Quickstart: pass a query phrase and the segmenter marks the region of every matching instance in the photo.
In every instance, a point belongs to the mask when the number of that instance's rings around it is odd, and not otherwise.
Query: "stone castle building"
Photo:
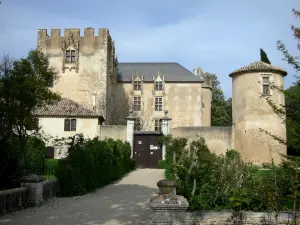
[[[225,128],[211,127],[211,107],[212,93],[210,85],[203,81],[201,68],[195,69],[193,73],[177,63],[172,62],[166,63],[161,62],[157,63],[119,63],[115,54],[115,45],[107,29],[99,29],[96,36],[93,28],[86,28],[82,36],[79,29],[65,29],[62,37],[60,29],[52,29],[49,36],[46,29],[39,29],[37,48],[48,56],[50,64],[58,71],[58,79],[52,83],[50,89],[61,94],[64,100],[45,109],[40,109],[36,114],[39,118],[39,123],[45,132],[53,136],[69,136],[78,133],[82,133],[91,138],[96,136],[117,138],[126,140],[126,131],[120,125],[126,125],[125,119],[132,108],[137,120],[134,129],[146,131],[161,131],[161,120],[164,116],[164,111],[168,109],[168,116],[173,119],[170,125],[172,135],[188,137],[189,140],[193,140],[199,135],[205,138],[210,149],[220,154],[229,149],[236,149],[247,159],[260,162],[280,161],[279,153],[286,154],[286,148],[270,138],[265,137],[259,128],[270,130],[284,138],[286,134],[284,125],[278,119],[266,101],[261,95],[266,95],[279,104],[284,103],[284,96],[270,89],[271,82],[277,85],[283,85],[286,72],[279,68],[260,62],[244,67],[230,74],[232,78],[233,126]]]
[[[38,30],[38,48],[49,57],[50,64],[57,69],[59,78],[53,83],[52,90],[59,93],[64,97],[74,101],[82,106],[95,112],[102,116],[106,124],[123,124],[129,112],[129,108],[132,108],[140,118],[139,125],[143,130],[150,130],[159,129],[159,120],[164,114],[164,110],[168,110],[174,121],[171,127],[190,126],[210,126],[211,102],[211,90],[209,86],[205,85],[203,80],[177,63],[118,63],[115,53],[115,46],[109,33],[108,29],[98,29],[98,36],[94,36],[94,28],[86,28],[84,31],[84,36],[80,36],[80,29],[65,29],[64,36],[61,36],[59,29],[52,29],[49,37],[46,30]]]

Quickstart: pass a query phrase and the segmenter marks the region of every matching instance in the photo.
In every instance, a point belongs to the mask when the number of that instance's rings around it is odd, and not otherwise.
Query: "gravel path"
[[[0,224],[23,225],[116,225],[149,224],[151,212],[148,205],[151,196],[156,195],[158,190],[156,184],[159,180],[164,179],[163,170],[157,169],[139,169],[129,174],[121,180],[115,183],[83,196],[68,198],[55,198],[51,199],[38,208],[29,208],[0,217]]]

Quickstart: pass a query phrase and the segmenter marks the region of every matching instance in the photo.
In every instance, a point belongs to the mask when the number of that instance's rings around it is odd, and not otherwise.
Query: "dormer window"
[[[68,63],[77,61],[76,60],[76,55],[75,50],[66,50],[66,56],[65,54],[66,58],[66,62]]]
[[[137,80],[135,81],[134,82],[134,90],[136,91],[140,91],[141,89],[141,81]]]
[[[163,89],[163,85],[162,81],[155,81],[155,91],[161,91]]]

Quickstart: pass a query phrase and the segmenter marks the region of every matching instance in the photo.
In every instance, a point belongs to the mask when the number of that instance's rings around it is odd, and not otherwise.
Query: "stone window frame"
[[[158,96],[154,98],[154,110],[157,111],[163,111],[163,97],[159,96]]]
[[[134,111],[141,111],[142,100],[141,96],[133,96],[133,108],[132,106],[133,110]]]
[[[154,93],[157,92],[164,92],[164,86],[165,88],[164,81],[164,75],[163,77],[159,71],[158,70],[157,75],[154,75],[153,78],[153,87]]]
[[[79,71],[79,42],[78,40],[74,40],[73,34],[71,34],[71,35],[68,39],[68,40],[63,41],[62,46],[63,57],[62,66],[62,71],[64,74],[65,70],[65,69],[69,69],[70,71],[74,68],[77,74]],[[75,51],[74,61],[68,62],[66,60],[67,54],[66,56],[67,51]]]
[[[154,131],[158,131],[161,132],[162,130],[162,122],[161,118],[154,118]]]
[[[77,129],[77,119],[73,118],[67,118],[65,119],[64,120],[64,130],[65,132],[72,131],[76,131]]]
[[[261,81],[260,79],[261,87],[262,88],[260,88],[262,96],[272,96],[273,94],[272,87],[271,89],[271,84],[275,82],[273,82],[273,77],[271,73],[264,73],[260,74],[261,76]],[[263,87],[266,87],[267,86],[269,93],[265,93],[265,88]],[[266,78],[268,78],[268,81],[265,81]]]
[[[133,91],[136,92],[141,92],[142,94],[143,88],[143,75],[142,75],[138,72],[134,75],[132,75],[132,79]]]

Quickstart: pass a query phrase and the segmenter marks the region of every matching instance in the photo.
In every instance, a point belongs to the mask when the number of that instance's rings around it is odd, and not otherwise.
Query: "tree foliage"
[[[54,102],[59,99],[59,95],[50,91],[49,88],[49,83],[56,79],[57,77],[55,70],[50,67],[48,59],[44,54],[37,50],[31,50],[26,58],[22,58],[18,60],[13,60],[8,56],[4,56],[0,63],[0,121],[1,125],[0,136],[0,141],[1,159],[0,178],[8,164],[13,158],[20,163],[25,163],[26,151],[29,147],[28,142],[28,137],[39,129],[36,125],[36,119],[34,115],[34,110],[39,107],[43,107]],[[17,148],[10,148],[11,145],[18,145],[18,152],[11,152],[11,150]]]
[[[282,122],[286,124],[287,130],[287,139],[274,135],[271,131],[263,130],[263,131],[271,136],[276,140],[283,144],[287,145],[288,149],[299,154],[300,150],[300,135],[299,137],[300,129],[300,79],[296,73],[295,77],[296,81],[295,81],[293,86],[285,90],[281,87],[276,86],[272,86],[273,89],[282,93],[285,95],[285,105],[278,105],[273,102],[270,98],[265,98],[274,111],[282,120]],[[288,156],[283,155],[283,160],[282,164],[285,169],[289,171],[290,179],[293,181],[293,185],[289,188],[291,198],[293,199],[293,211],[298,210],[300,206],[297,200],[300,196],[300,172],[298,168],[300,167],[300,157],[288,155]],[[295,69],[297,74],[300,70],[300,63],[299,56],[292,56],[281,41],[277,41],[277,46],[278,50],[282,52],[283,56],[283,60],[285,61]],[[297,46],[297,50],[300,50],[300,28],[293,25],[291,28],[293,32],[294,37],[298,42]],[[296,18],[300,17],[300,11],[293,9],[293,13],[296,17]]]
[[[261,61],[267,63],[267,64],[271,64],[271,62],[269,60],[267,55],[265,51],[264,51],[261,47],[260,52]]]
[[[220,86],[220,83],[216,74],[209,73],[205,73],[203,77],[206,83],[212,86],[212,95],[211,118],[211,126],[231,126],[232,124],[232,102],[231,98],[227,99],[226,99],[222,90]]]

